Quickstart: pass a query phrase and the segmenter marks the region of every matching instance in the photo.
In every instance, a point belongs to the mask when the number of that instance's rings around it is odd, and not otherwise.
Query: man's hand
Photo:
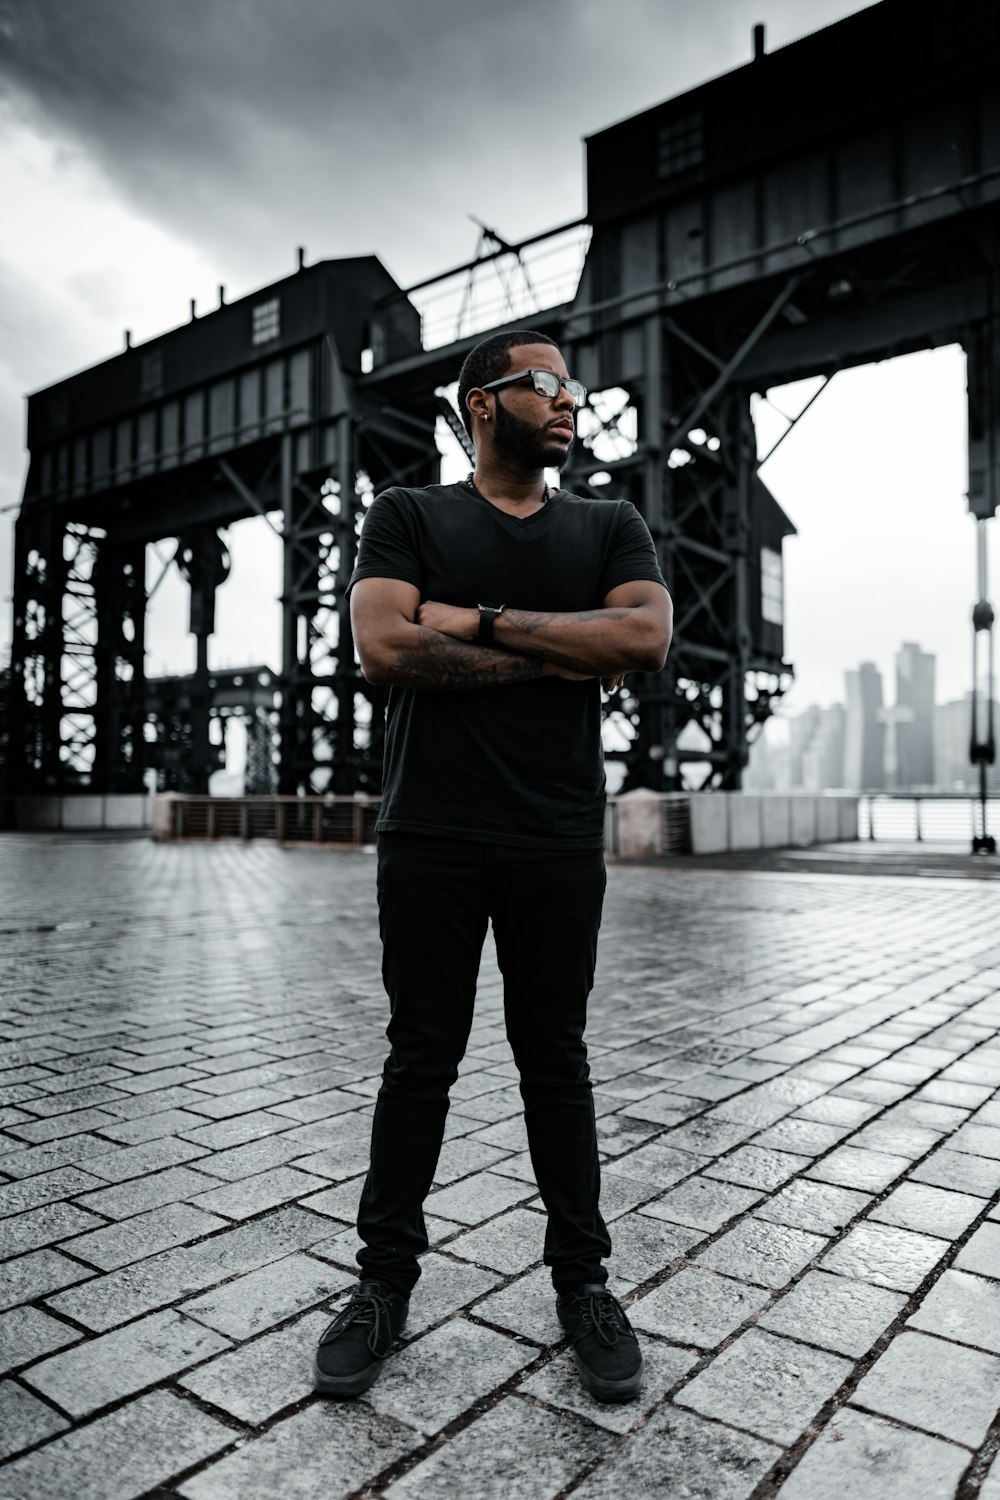
[[[478,640],[480,618],[478,609],[461,608],[430,601],[421,603],[417,612],[417,624],[423,627],[462,641],[473,642]]]

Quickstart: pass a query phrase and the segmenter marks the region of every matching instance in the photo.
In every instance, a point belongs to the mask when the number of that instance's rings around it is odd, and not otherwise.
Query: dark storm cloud
[[[443,0],[0,0],[0,81],[15,109],[49,133],[85,148],[134,207],[218,257],[220,266],[247,274],[273,274],[290,259],[293,243],[305,239],[315,255],[376,251],[407,278],[439,268],[471,250],[474,233],[463,216],[475,212],[512,238],[573,217],[584,209],[580,136],[747,58],[753,0],[713,0],[711,29],[697,0],[508,0],[486,6]],[[812,29],[853,7],[833,0],[772,0],[771,9],[795,14],[791,34]]]

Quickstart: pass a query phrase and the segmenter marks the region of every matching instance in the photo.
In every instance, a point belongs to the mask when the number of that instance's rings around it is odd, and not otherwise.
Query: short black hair
[[[544,333],[531,330],[514,330],[494,335],[475,346],[466,357],[460,372],[457,399],[460,414],[467,431],[472,435],[472,420],[466,403],[469,392],[503,376],[508,370],[510,362],[510,351],[516,347],[533,344],[547,344],[557,348],[557,342]]]

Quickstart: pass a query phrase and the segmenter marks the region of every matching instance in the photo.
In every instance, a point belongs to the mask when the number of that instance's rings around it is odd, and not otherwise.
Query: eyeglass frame
[[[560,377],[553,371],[537,369],[528,369],[499,378],[478,388],[485,392],[530,377],[533,381],[538,374],[557,379],[559,383],[556,394],[552,395],[535,387],[535,393],[552,400],[558,399],[559,390],[564,388],[574,401],[574,408],[578,409],[586,405],[587,388],[579,381],[571,377]],[[581,392],[578,400],[571,387],[575,387]]]

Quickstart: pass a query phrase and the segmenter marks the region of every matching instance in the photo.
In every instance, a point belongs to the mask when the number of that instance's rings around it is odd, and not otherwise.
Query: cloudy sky
[[[232,298],[291,271],[298,243],[314,258],[375,252],[403,285],[460,262],[475,251],[474,214],[514,241],[584,213],[582,137],[749,59],[752,24],[764,20],[770,50],[862,7],[842,0],[512,0],[486,5],[434,0],[0,0],[0,199],[6,207],[0,250],[0,651],[9,638],[10,534],[23,480],[23,395],[120,349],[124,327],[139,341],[186,319],[189,297],[210,308],[220,282]],[[958,351],[946,350],[838,376],[764,473],[801,533],[788,545],[787,646],[800,674],[792,706],[841,697],[843,668],[870,657],[888,673],[897,642],[912,638],[939,654],[940,697],[958,696],[967,685],[973,569],[973,529],[964,509],[964,365]],[[230,530],[234,572],[219,594],[216,664],[278,659],[278,610],[261,610],[260,598],[278,589],[278,549],[256,520]],[[192,662],[184,588],[170,577],[151,608],[149,670],[186,670]],[[758,413],[762,445],[781,430],[782,420],[766,406]],[[794,412],[809,390],[772,392],[775,405]]]

